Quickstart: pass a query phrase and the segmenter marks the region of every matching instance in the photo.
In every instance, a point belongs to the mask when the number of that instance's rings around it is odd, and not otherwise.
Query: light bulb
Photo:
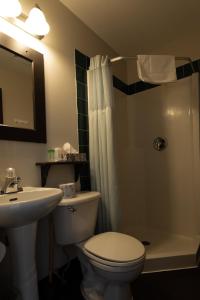
[[[33,34],[41,36],[48,34],[50,27],[46,20],[44,13],[39,8],[35,7],[33,8],[32,8],[27,19],[26,18],[25,24],[27,31],[28,31]]]
[[[0,0],[0,16],[3,17],[16,17],[20,15],[22,11],[21,5],[19,1],[20,0]]]

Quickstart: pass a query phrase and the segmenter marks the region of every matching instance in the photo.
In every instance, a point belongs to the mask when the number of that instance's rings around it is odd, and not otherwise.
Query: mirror
[[[32,66],[32,62],[18,55],[4,49],[0,47],[0,62],[1,66],[0,71],[0,80],[2,115],[1,120],[3,121],[0,125],[4,125],[13,127],[34,129],[33,99],[33,83]]]
[[[21,141],[37,142],[46,143],[46,129],[45,106],[44,77],[44,68],[43,55],[35,50],[27,48],[11,38],[1,33],[0,36],[0,139],[16,140]]]

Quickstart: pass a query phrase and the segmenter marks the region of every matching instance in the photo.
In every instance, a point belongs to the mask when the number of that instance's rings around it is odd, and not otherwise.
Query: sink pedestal
[[[22,296],[22,300],[39,300],[38,293],[37,275],[35,261],[35,251],[36,237],[37,221],[52,212],[62,198],[62,192],[60,189],[50,188],[24,187],[22,192],[0,195],[0,227],[5,228],[8,234],[10,245],[10,249],[12,257],[14,281],[14,285],[20,292]]]
[[[36,236],[37,222],[35,222],[27,225],[14,228],[7,228],[8,238],[9,240],[12,259],[13,270],[13,274],[14,286],[18,289],[21,294],[23,300],[39,300],[38,291],[38,287],[36,267],[35,260],[35,250]]]

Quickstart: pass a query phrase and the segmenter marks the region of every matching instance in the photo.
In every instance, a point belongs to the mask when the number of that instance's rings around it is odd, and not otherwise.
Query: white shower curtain
[[[98,232],[111,231],[109,230],[116,231],[118,227],[119,216],[117,182],[115,166],[113,130],[113,108],[114,102],[112,78],[112,74],[111,72],[109,58],[105,56],[98,55],[90,59],[90,68],[88,72],[88,86],[89,120],[89,139],[90,161],[91,181],[92,189],[100,192],[102,196],[99,206],[98,217]]]

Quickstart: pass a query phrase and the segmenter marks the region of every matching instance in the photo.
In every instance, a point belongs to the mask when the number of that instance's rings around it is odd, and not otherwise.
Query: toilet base
[[[114,299],[117,300],[131,300],[133,299],[129,283],[121,283],[121,284],[118,282],[109,282],[105,290],[104,297],[103,299],[106,300]]]
[[[81,293],[84,299],[87,300],[104,300],[104,299],[103,295],[99,294],[97,291],[92,288],[93,289],[89,289],[85,288],[82,284],[81,286]]]
[[[78,253],[78,257],[80,262],[83,276],[83,279],[81,285],[81,292],[85,300],[104,300],[104,296],[103,296],[105,288],[105,280],[97,275],[94,269],[80,249],[79,249]]]
[[[130,281],[113,280],[113,276],[117,275],[117,274],[105,272],[97,268],[89,262],[88,258],[84,255],[79,248],[78,255],[80,261],[83,275],[83,280],[81,286],[81,291],[83,296],[85,300],[113,300],[111,299],[118,300],[131,300],[133,299],[130,286]],[[130,280],[135,277],[127,272],[126,276],[131,276]]]
[[[131,292],[130,285],[127,283],[126,285],[125,283],[120,285],[113,282],[111,283],[109,283],[105,290],[104,295],[102,295],[96,292],[97,291],[93,289],[89,290],[87,289],[85,290],[84,286],[81,286],[81,293],[85,300],[108,300],[112,299],[117,300],[133,300],[133,297]]]

